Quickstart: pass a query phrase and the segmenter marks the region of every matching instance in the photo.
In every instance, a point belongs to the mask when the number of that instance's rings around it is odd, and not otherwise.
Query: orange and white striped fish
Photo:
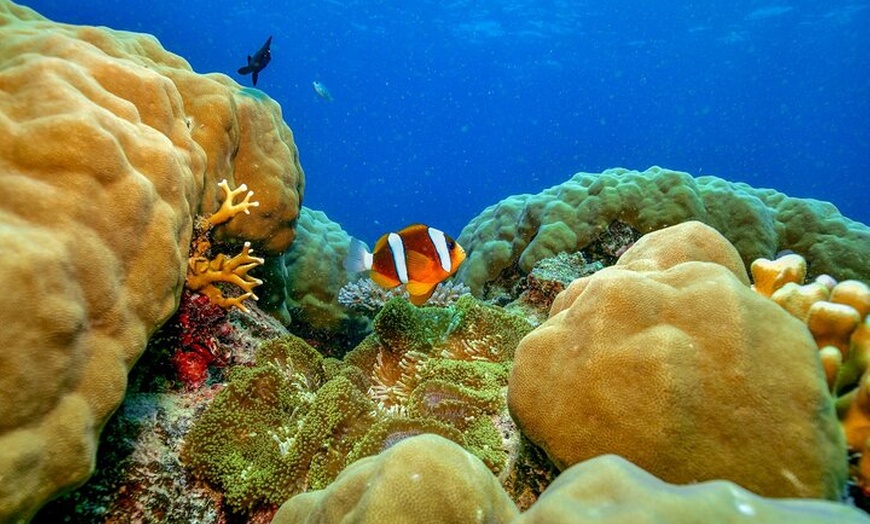
[[[412,303],[419,306],[425,303],[431,296],[438,284],[454,274],[466,257],[465,251],[456,241],[441,231],[422,224],[413,224],[398,232],[385,234],[376,243],[373,251],[369,253],[365,243],[353,238],[344,266],[347,271],[353,273],[368,271],[371,279],[381,287],[388,289],[404,284],[410,295]]]

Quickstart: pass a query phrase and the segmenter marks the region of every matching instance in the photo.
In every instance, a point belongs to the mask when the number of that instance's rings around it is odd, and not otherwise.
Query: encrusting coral
[[[845,445],[812,339],[802,324],[773,303],[750,290],[748,277],[737,250],[715,230],[698,222],[688,222],[645,235],[612,266],[573,282],[554,302],[549,319],[522,340],[517,350],[508,388],[508,405],[523,434],[543,448],[558,467],[564,468],[601,454],[617,453],[665,481],[682,484],[715,479],[727,479],[763,496],[839,498],[846,476]]]
[[[0,0],[0,177],[5,196],[0,203],[0,246],[9,256],[0,257],[0,281],[17,291],[17,299],[0,305],[3,322],[0,362],[0,522],[26,521],[47,500],[85,481],[93,471],[99,433],[124,396],[128,372],[142,354],[149,336],[175,312],[184,283],[195,214],[212,214],[219,206],[217,181],[226,178],[234,187],[246,184],[258,194],[261,214],[237,216],[215,228],[216,237],[230,244],[248,241],[262,254],[280,253],[292,242],[304,180],[291,134],[276,103],[258,91],[244,89],[224,75],[199,75],[181,58],[164,50],[154,37],[100,28],[52,23],[28,8]]]

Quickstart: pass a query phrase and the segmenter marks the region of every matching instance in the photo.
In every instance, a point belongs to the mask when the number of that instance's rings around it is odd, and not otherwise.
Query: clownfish
[[[357,239],[352,240],[344,266],[347,271],[353,273],[368,271],[371,279],[381,287],[388,289],[404,284],[414,305],[422,305],[430,298],[438,284],[454,274],[466,257],[466,253],[456,241],[441,231],[421,224],[413,224],[396,233],[384,234],[376,243],[373,251],[369,253],[365,244]]]

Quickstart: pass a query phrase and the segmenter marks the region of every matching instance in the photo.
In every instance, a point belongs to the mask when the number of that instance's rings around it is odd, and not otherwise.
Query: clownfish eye
[[[446,244],[449,250],[450,250],[454,249],[455,245],[455,241],[451,239],[447,239]]]

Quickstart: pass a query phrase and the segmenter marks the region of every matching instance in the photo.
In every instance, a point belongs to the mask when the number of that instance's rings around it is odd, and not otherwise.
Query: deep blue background
[[[166,48],[185,57],[198,72],[223,71],[248,86],[251,80],[234,73],[271,33],[273,61],[262,74],[258,86],[282,104],[285,119],[293,129],[308,183],[304,204],[325,212],[352,234],[372,243],[380,234],[420,220],[457,236],[462,227],[484,208],[509,195],[540,190],[563,181],[576,171],[595,171],[618,166],[643,170],[652,164],[777,189],[791,195],[832,201],[847,216],[870,224],[870,30],[870,7],[857,1],[826,2],[812,1],[653,2],[638,0],[592,1],[415,0],[365,1],[327,0],[171,1],[28,0],[23,3],[58,21],[101,25],[155,34]],[[310,84],[319,79],[333,92],[334,102],[318,99]]]

